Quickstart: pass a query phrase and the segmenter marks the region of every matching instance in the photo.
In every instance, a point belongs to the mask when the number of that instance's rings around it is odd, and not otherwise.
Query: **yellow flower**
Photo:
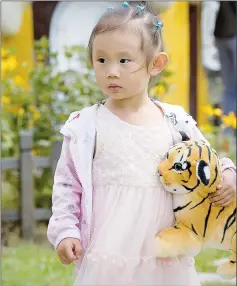
[[[227,115],[223,115],[222,118],[222,120],[227,127],[231,127],[235,129],[236,129],[236,117],[234,113],[235,112],[231,112]]]
[[[4,95],[2,95],[1,100],[2,104],[9,104],[10,102],[10,98]]]
[[[9,56],[7,60],[6,59],[6,63],[8,70],[13,71],[15,68],[16,70],[17,64],[17,62],[15,57],[13,56]]]
[[[6,58],[8,55],[8,53],[6,49],[2,48],[1,49],[1,59]]]
[[[208,105],[204,105],[202,108],[202,111],[206,114],[210,116],[212,116],[214,113],[214,109],[209,103]]]
[[[219,108],[215,108],[213,111],[213,115],[217,116],[221,116],[223,113],[221,109]]]
[[[12,106],[8,106],[7,109],[8,112],[14,114],[18,114],[19,110],[21,107],[18,105],[10,105]]]
[[[22,116],[25,112],[23,108],[20,108],[18,112],[19,116]]]
[[[40,117],[40,113],[39,112],[35,112],[32,114],[33,120],[37,121],[35,120],[38,120]]]
[[[19,76],[14,76],[13,79],[14,84],[17,86],[23,86],[24,84],[24,80]]]
[[[160,94],[164,94],[165,90],[164,86],[160,85],[158,85],[156,89],[157,94],[159,95]]]
[[[207,133],[212,133],[213,131],[213,126],[209,124],[204,124],[203,127],[202,125],[200,129]]]
[[[7,62],[3,61],[1,63],[1,80],[4,78],[7,72],[7,68],[6,63]]]
[[[234,112],[230,112],[228,115],[230,119],[231,125],[232,128],[236,129],[236,117]]]
[[[165,93],[165,89],[164,86],[160,85],[156,85],[158,86],[155,86],[150,89],[150,94],[153,98],[154,97],[161,95]]]
[[[28,108],[28,110],[32,112],[36,112],[37,110],[37,108],[33,105],[29,105]]]
[[[2,60],[1,67],[1,73],[2,79],[6,74],[6,73],[10,71],[14,71],[15,70],[17,66],[17,62],[15,57],[14,56],[10,56],[6,59]]]

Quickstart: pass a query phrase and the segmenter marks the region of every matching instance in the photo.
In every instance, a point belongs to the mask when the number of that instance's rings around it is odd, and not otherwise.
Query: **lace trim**
[[[110,253],[98,250],[94,250],[93,252],[86,254],[86,258],[90,261],[95,263],[104,261],[105,262],[112,263],[117,266],[122,267],[126,264],[152,264],[157,263],[162,265],[163,266],[173,266],[178,263],[182,262],[186,264],[187,264],[188,267],[193,267],[195,263],[195,261],[193,257],[186,257],[184,256],[180,258],[179,257],[171,258],[161,258],[157,259],[155,256],[130,256],[132,257],[119,255],[115,253]]]

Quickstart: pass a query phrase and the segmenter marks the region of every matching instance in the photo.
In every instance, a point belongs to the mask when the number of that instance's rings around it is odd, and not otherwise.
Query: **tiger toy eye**
[[[182,164],[180,163],[175,163],[174,165],[174,169],[177,171],[181,171],[182,169]]]

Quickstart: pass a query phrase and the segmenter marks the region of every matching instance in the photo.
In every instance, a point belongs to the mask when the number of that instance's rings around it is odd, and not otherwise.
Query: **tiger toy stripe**
[[[155,238],[156,257],[174,257],[180,255],[196,256],[204,247],[215,248],[225,250],[231,250],[232,254],[228,262],[219,266],[218,271],[219,275],[227,279],[236,277],[236,199],[228,207],[215,206],[210,203],[208,196],[215,191],[220,181],[221,175],[219,159],[216,151],[209,146],[205,141],[196,141],[188,140],[177,144],[170,148],[166,158],[159,164],[158,169],[160,180],[166,190],[173,193],[173,205],[176,222],[174,226],[163,230],[157,234]]]

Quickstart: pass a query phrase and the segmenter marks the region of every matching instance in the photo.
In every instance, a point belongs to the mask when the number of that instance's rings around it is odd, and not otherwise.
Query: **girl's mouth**
[[[110,91],[114,92],[118,92],[122,87],[117,85],[109,85],[109,87]]]

